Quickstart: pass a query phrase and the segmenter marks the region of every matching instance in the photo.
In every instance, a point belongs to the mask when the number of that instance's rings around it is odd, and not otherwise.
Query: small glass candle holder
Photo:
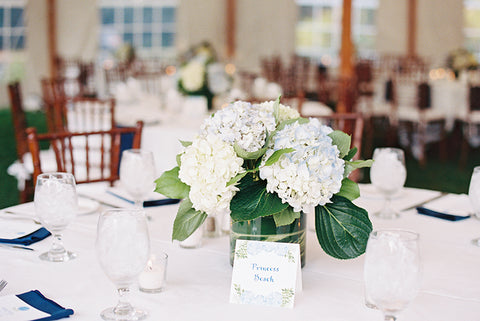
[[[201,226],[191,235],[186,239],[183,241],[179,242],[180,247],[190,249],[199,248],[202,244],[203,234],[204,234],[203,230],[203,226]]]
[[[161,292],[165,289],[166,283],[166,274],[168,258],[167,254],[163,252],[159,252],[151,255],[144,270],[140,273],[138,281],[140,291],[148,293],[157,293]]]

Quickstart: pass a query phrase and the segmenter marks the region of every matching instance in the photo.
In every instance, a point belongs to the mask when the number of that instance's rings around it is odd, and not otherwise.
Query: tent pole
[[[343,0],[342,19],[341,47],[340,52],[339,90],[339,96],[337,108],[337,112],[345,113],[346,112],[351,112],[353,107],[351,101],[350,103],[349,91],[353,77],[353,45],[351,37],[351,14],[352,0]]]
[[[56,32],[56,0],[46,0],[47,4],[47,12],[48,46],[49,68],[49,76],[54,79],[57,75],[56,64],[56,54],[57,56],[56,49],[57,45]]]

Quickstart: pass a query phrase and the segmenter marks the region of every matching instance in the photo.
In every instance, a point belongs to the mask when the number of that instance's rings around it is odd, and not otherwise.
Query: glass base
[[[374,213],[373,215],[376,217],[383,219],[395,219],[400,217],[400,213],[391,208],[384,208],[379,211]]]
[[[64,262],[69,261],[73,259],[77,256],[74,252],[65,251],[58,253],[52,252],[48,252],[42,253],[39,257],[41,260],[53,262]]]
[[[155,289],[151,289],[139,287],[139,289],[141,292],[153,294],[151,293],[159,293],[164,291],[164,287],[157,288]]]
[[[114,307],[110,308],[108,308],[101,312],[100,316],[105,320],[118,321],[131,321],[144,320],[147,316],[148,315],[146,311],[141,310],[134,308],[127,314],[115,314],[114,309]]]
[[[480,246],[480,238],[476,238],[472,240],[471,243],[476,246]]]

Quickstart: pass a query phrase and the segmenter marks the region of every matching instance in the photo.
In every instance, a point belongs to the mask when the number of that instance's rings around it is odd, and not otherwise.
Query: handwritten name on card
[[[295,295],[296,291],[300,291],[301,279],[300,256],[300,249],[298,244],[286,243],[251,241],[243,240],[237,240],[236,244],[235,255],[230,296],[230,303],[247,304],[252,304],[281,307],[293,308]]]

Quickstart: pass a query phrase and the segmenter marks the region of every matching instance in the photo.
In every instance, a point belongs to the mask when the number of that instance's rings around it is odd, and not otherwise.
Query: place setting
[[[401,213],[415,208],[430,201],[443,196],[443,193],[437,191],[408,188],[404,186],[406,181],[407,175],[405,164],[405,153],[401,148],[385,147],[380,147],[375,149],[372,158],[374,161],[370,169],[370,184],[359,184],[361,198],[355,202],[360,206],[365,206],[374,218],[385,219],[393,219],[401,217]]]
[[[156,175],[156,171],[153,152],[143,149],[127,149],[122,152],[119,170],[119,180],[112,186],[103,183],[89,184],[86,186],[79,185],[77,188],[80,195],[92,200],[97,201],[108,207],[121,208],[125,207],[144,208],[155,207],[165,205],[170,205],[179,203],[179,199],[171,199],[154,192],[155,186],[153,179]]]
[[[65,249],[62,240],[63,229],[77,216],[77,197],[75,189],[75,180],[72,174],[64,173],[48,173],[37,176],[34,199],[34,215],[26,216],[30,214],[26,204],[20,209],[20,213],[27,213],[23,218],[28,217],[30,227],[25,227],[26,222],[15,221],[9,222],[8,229],[0,228],[0,233],[18,234],[22,226],[28,231],[35,225],[33,232],[14,238],[0,238],[0,248],[10,247],[14,249],[26,250],[38,256],[38,260],[53,262],[65,262],[76,258],[76,254]],[[38,290],[32,290],[21,294],[0,296],[0,320],[10,321],[33,320],[54,320],[68,317],[74,313],[72,309],[66,309],[51,299],[46,297]],[[52,242],[48,251],[39,255],[31,245],[48,238],[52,235]],[[83,210],[89,212],[96,210],[97,206],[93,208],[94,204],[87,202],[87,207]],[[35,222],[39,222],[43,227],[38,228]]]

